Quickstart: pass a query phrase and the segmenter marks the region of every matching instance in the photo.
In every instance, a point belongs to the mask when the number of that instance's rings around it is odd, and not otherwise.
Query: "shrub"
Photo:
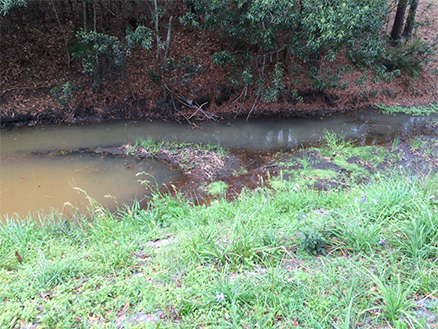
[[[400,43],[394,47],[387,47],[385,58],[382,60],[382,64],[386,66],[387,69],[391,71],[402,70],[408,75],[414,77],[418,77],[419,73],[422,69],[422,64],[428,64],[436,55],[438,43],[438,37],[433,41],[427,41],[418,39],[411,41],[407,41],[404,43]]]
[[[134,49],[139,46],[147,50],[151,50],[152,48],[152,30],[149,28],[140,25],[134,30],[131,29],[133,28],[128,27],[126,31],[126,39],[128,46],[129,47]]]
[[[60,87],[56,87],[52,88],[50,92],[51,92],[52,96],[56,99],[59,105],[66,105],[72,102],[73,101],[73,97],[72,92],[76,89],[76,85],[72,82],[68,81],[65,83]]]
[[[116,78],[118,74],[125,68],[125,54],[121,41],[116,37],[103,34],[104,33],[78,31],[76,35],[79,41],[84,47],[83,49],[73,54],[77,58],[82,62],[83,68],[83,73],[92,76],[94,86],[97,87],[102,83],[103,79]]]
[[[301,230],[300,235],[300,243],[302,248],[308,253],[316,255],[317,253],[321,253],[325,254],[325,247],[327,243],[324,232],[320,229],[312,226],[306,226]]]
[[[213,62],[217,65],[221,67],[225,67],[228,64],[232,66],[236,64],[236,60],[234,56],[230,54],[227,50],[225,50],[223,51],[214,53],[212,57]]]

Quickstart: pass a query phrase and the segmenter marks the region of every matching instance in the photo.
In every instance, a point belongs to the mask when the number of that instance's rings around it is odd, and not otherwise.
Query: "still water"
[[[321,118],[317,117],[305,118],[239,120],[203,123],[197,127],[188,124],[160,121],[119,121],[77,126],[60,126],[26,127],[1,131],[0,143],[0,214],[3,218],[16,214],[23,216],[28,213],[47,212],[53,209],[62,210],[68,214],[78,210],[83,211],[89,205],[84,193],[107,207],[111,208],[143,198],[146,193],[145,187],[140,184],[137,173],[146,173],[153,176],[157,185],[176,183],[182,179],[180,174],[170,169],[166,164],[150,159],[139,160],[134,158],[118,156],[103,156],[91,153],[74,153],[63,156],[55,155],[54,152],[110,146],[118,146],[133,142],[138,138],[151,136],[156,140],[174,140],[183,142],[219,144],[226,148],[268,151],[274,149],[288,149],[322,139],[326,130],[344,134],[348,139],[355,139],[364,144],[374,144],[389,141],[398,136],[410,133],[415,126],[438,120],[438,116],[422,117],[413,117],[405,115],[383,115],[363,111],[353,115],[339,114]]]

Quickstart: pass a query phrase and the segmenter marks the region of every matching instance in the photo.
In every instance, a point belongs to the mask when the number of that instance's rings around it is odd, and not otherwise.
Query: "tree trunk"
[[[94,0],[93,3],[93,30],[96,34],[97,30],[97,13],[96,4],[96,0]]]
[[[138,16],[137,1],[133,0],[135,1],[131,1],[132,11],[132,15],[134,24],[131,23],[133,29],[136,29],[139,21]]]
[[[123,35],[125,27],[124,25],[125,17],[123,14],[123,5],[121,1],[118,2],[117,10],[117,14],[120,18],[118,22],[118,30],[119,38],[121,39]]]
[[[158,5],[158,1],[156,0],[154,0],[154,20],[155,24],[156,44],[157,48],[156,57],[156,62],[158,74],[160,72],[161,52],[161,45],[159,33],[159,20]]]
[[[83,29],[86,34],[87,32],[87,13],[86,4],[85,0],[82,0],[83,8]]]
[[[67,38],[60,20],[54,3],[54,0],[52,0],[52,4],[55,15],[60,27],[61,31],[63,35],[65,45],[67,56],[67,66],[70,71],[70,62],[71,62],[69,50],[68,49]]]
[[[109,20],[107,18],[107,14],[104,9],[105,9],[101,1],[99,3],[100,7],[101,17],[100,23],[101,27],[101,32],[104,33],[106,32],[105,27],[108,27],[109,25]]]
[[[76,31],[77,27],[76,17],[72,1],[70,0],[68,0],[69,2],[71,18],[73,23],[74,28]]]
[[[166,48],[164,57],[163,61],[164,61],[163,65],[167,65],[167,60],[170,49],[171,36],[172,28],[172,24],[174,12],[174,0],[171,0],[171,5],[169,21],[168,26],[168,30],[166,42]]]
[[[401,37],[402,32],[404,23],[404,19],[406,10],[408,4],[408,0],[399,0],[397,8],[396,15],[394,20],[394,24],[392,29],[390,39],[391,37],[391,44],[394,46],[398,43]]]
[[[419,0],[411,0],[410,7],[404,30],[402,36],[407,39],[411,39],[412,37],[413,30],[415,25],[415,19],[417,8],[418,8]]]

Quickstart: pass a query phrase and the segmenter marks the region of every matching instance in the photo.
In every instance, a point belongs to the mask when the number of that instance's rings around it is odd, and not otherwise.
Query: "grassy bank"
[[[376,106],[382,113],[389,114],[394,114],[401,113],[416,116],[421,116],[434,114],[438,113],[438,105],[436,104],[430,104],[426,106],[404,107],[400,106],[396,106],[376,105]]]
[[[274,176],[257,190],[242,192],[236,200],[228,201],[219,194],[209,207],[166,195],[155,194],[146,210],[134,205],[112,214],[95,204],[91,204],[88,216],[77,215],[68,220],[49,219],[30,218],[21,222],[11,220],[0,226],[0,328],[31,328],[31,324],[44,328],[174,328],[436,328],[438,307],[438,176],[432,173],[422,174],[395,169],[390,172],[365,172],[367,179],[358,184],[356,178],[324,191],[306,185],[303,179],[290,174],[290,181]],[[330,153],[341,153],[339,143],[329,143]],[[307,157],[302,157],[299,164],[306,170]]]

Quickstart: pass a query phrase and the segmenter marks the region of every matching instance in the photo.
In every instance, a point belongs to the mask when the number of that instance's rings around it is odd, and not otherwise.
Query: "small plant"
[[[263,86],[263,83],[260,84],[260,89],[261,99],[265,102],[276,102],[285,92],[284,84],[282,80],[284,72],[283,70],[282,63],[278,62],[275,66],[273,74],[272,82],[267,87]]]
[[[77,267],[82,263],[76,259],[69,259],[55,260],[51,261],[46,259],[44,255],[40,251],[40,260],[39,267],[32,269],[28,269],[29,275],[29,280],[32,285],[37,289],[42,290],[46,290],[63,283],[68,280],[73,278],[80,273],[80,269]]]
[[[400,143],[400,139],[401,138],[397,137],[393,139],[392,144],[392,150],[395,150],[398,146]]]
[[[347,223],[342,224],[338,226],[336,233],[337,238],[343,241],[342,245],[346,245],[353,250],[358,252],[363,251],[371,253],[374,247],[380,243],[382,246],[384,240],[380,238],[382,231],[382,227],[381,223],[376,223],[369,219],[362,218],[360,219],[352,220]]]
[[[438,38],[431,41],[426,41],[419,38],[411,41],[400,43],[395,47],[390,47],[386,48],[387,53],[382,63],[391,71],[399,71],[401,70],[409,76],[416,78],[418,78],[419,74],[422,70],[422,63],[427,64],[435,57],[438,43]]]
[[[152,136],[149,136],[145,139],[137,139],[135,145],[135,147],[140,146],[144,148],[145,150],[146,151],[152,154],[155,154],[159,152],[160,151],[160,147],[162,143],[157,143]]]
[[[319,253],[325,254],[325,246],[327,245],[327,241],[325,237],[323,232],[319,229],[311,226],[307,226],[301,230],[300,235],[300,243],[302,248],[308,253],[315,255]]]
[[[217,65],[223,68],[228,65],[234,66],[236,64],[236,60],[234,56],[230,54],[227,50],[225,50],[223,51],[214,53],[212,57],[213,62]]]
[[[73,101],[73,92],[76,88],[76,86],[73,82],[69,81],[65,82],[61,87],[56,87],[52,88],[50,92],[51,92],[52,96],[56,99],[59,105],[67,105]]]
[[[135,154],[136,152],[136,147],[131,145],[125,149],[125,155],[130,156]]]
[[[146,27],[140,25],[134,30],[129,26],[126,31],[126,40],[129,47],[134,49],[139,46],[147,50],[151,50],[152,48],[152,34],[153,34],[152,30]]]
[[[333,131],[326,130],[324,131],[325,135],[324,138],[325,138],[327,145],[331,150],[336,151],[340,151],[346,148],[351,146],[351,142],[349,142],[345,140],[345,136],[341,134],[337,134]]]
[[[412,149],[416,151],[417,150],[421,147],[421,142],[422,144],[421,138],[417,137],[410,140],[410,145]]]
[[[207,190],[209,194],[214,195],[212,196],[224,195],[228,188],[228,184],[222,181],[216,181],[206,186],[206,190]]]
[[[311,161],[311,156],[309,155],[307,150],[304,150],[303,153],[302,158],[298,160],[302,166],[304,171],[305,170],[308,169],[313,163],[312,159]]]
[[[400,277],[398,273],[395,280],[388,281],[382,276],[377,276],[368,270],[368,274],[378,289],[378,297],[383,301],[383,305],[379,305],[366,311],[378,309],[383,310],[386,318],[394,324],[399,321],[400,317],[404,316],[408,322],[413,322],[411,321],[417,322],[408,311],[416,305],[412,300],[408,299],[409,294],[413,293],[413,284],[406,286],[402,285]]]
[[[438,235],[437,229],[438,225],[438,218],[430,213],[422,213],[421,215],[413,216],[407,220],[401,223],[400,236],[398,239],[401,249],[407,255],[416,259],[425,259],[433,257],[437,255],[438,245],[437,239]]]
[[[192,146],[195,148],[202,150],[214,151],[220,159],[224,159],[225,158],[227,153],[226,151],[220,144],[218,145],[207,143],[209,144],[204,144],[200,143],[202,144],[189,144],[184,146]]]
[[[80,31],[76,33],[76,37],[83,46],[76,52],[72,55],[80,60],[83,66],[83,74],[90,75],[93,77],[93,83],[94,87],[99,87],[104,79],[115,79],[118,75],[125,67],[125,58],[126,54],[120,41],[117,37],[95,32],[88,32]]]

